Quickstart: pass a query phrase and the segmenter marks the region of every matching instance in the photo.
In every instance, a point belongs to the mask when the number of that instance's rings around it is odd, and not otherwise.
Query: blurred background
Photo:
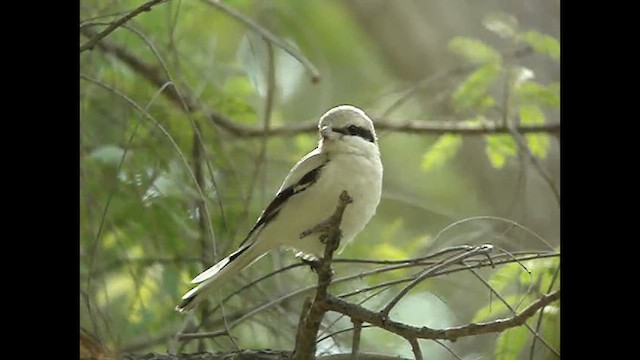
[[[375,217],[338,258],[396,260],[424,256],[452,246],[494,244],[495,268],[484,261],[476,272],[456,271],[429,279],[410,292],[390,316],[411,325],[441,328],[511,316],[505,302],[518,311],[548,291],[559,288],[560,170],[559,94],[560,90],[560,2],[555,0],[479,1],[288,0],[158,1],[89,47],[82,46],[144,1],[98,0],[80,2],[80,322],[80,333],[114,352],[229,351],[240,349],[292,349],[302,302],[317,278],[288,252],[272,252],[209,298],[209,302],[187,317],[172,310],[195,275],[236,248],[280,185],[293,164],[316,145],[315,123],[326,110],[342,103],[361,107],[376,123],[385,172],[382,199]],[[423,354],[430,359],[553,359],[560,349],[558,301],[527,322],[540,336],[524,327],[447,342],[420,341]],[[352,277],[329,288],[333,294],[343,294],[417,273],[420,267],[361,275],[384,265],[344,262],[334,264],[336,278]],[[349,352],[352,332],[332,334],[353,326],[349,320],[328,313],[320,335],[320,354]],[[361,351],[413,357],[406,340],[378,329],[363,329]],[[346,299],[379,311],[403,286],[361,292]],[[227,335],[191,340],[177,337],[180,333],[219,332]],[[294,267],[253,284],[254,280],[290,265]]]

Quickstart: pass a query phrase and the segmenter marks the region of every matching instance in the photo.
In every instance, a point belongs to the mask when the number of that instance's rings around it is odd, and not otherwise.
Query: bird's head
[[[360,109],[356,107],[348,105],[341,105],[328,110],[320,119],[318,126],[321,138],[320,145],[324,151],[331,153],[345,152],[368,156],[367,155],[379,154],[378,142],[373,123],[371,119]]]

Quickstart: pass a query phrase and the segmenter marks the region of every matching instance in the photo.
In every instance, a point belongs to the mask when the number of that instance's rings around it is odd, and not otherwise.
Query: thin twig
[[[494,246],[487,244],[485,244],[456,255],[454,255],[444,260],[439,264],[428,269],[423,272],[414,280],[395,296],[385,307],[380,313],[384,316],[388,316],[393,307],[413,288],[428,277],[432,276],[437,271],[454,264],[459,263],[466,258],[480,254],[486,254],[492,250]]]
[[[96,43],[121,26],[139,14],[146,11],[150,11],[153,6],[167,0],[150,0],[137,8],[133,10],[126,15],[112,22],[106,29],[92,37],[86,42],[80,46],[80,53],[93,48]]]
[[[501,296],[499,292],[498,292],[481,276],[480,276],[476,270],[469,267],[469,271],[485,285],[513,314],[517,314],[516,310]],[[560,354],[538,334],[538,332],[533,329],[530,325],[523,321],[523,325],[531,332],[533,336],[537,338],[552,352],[559,358]],[[466,265],[464,262],[463,260],[463,264]]]
[[[284,295],[276,299],[267,302],[241,314],[234,322],[229,325],[229,329],[233,329],[248,319],[285,301],[307,293],[316,289],[317,285],[311,285]],[[333,284],[345,282],[381,273],[410,267],[421,266],[422,264],[416,263],[408,264],[394,265],[378,269],[375,269],[359,273],[338,278],[333,281]],[[528,260],[552,257],[559,257],[560,253],[548,253],[550,254],[533,255],[518,259],[520,260]],[[466,271],[467,267],[460,267],[452,269],[448,269],[437,272],[432,275],[433,277],[457,272]],[[494,261],[494,264],[498,265],[515,262],[511,259],[507,259],[502,261]],[[491,265],[484,263],[480,263],[473,265],[469,265],[475,268],[483,268]],[[410,279],[402,281],[409,281]]]
[[[554,285],[556,280],[558,279],[558,277],[560,270],[560,266],[558,266],[555,271],[551,281],[547,290],[547,292],[550,292]],[[540,315],[537,320],[535,331],[539,332],[542,322],[545,307],[543,307],[540,312]],[[537,337],[533,337],[530,349],[530,359],[533,360],[535,349],[536,342],[538,338]]]
[[[242,14],[240,12],[218,0],[204,0],[208,3],[221,10],[237,20],[253,31],[257,33],[265,39],[272,43],[286,52],[303,65],[311,75],[311,81],[316,84],[320,79],[320,74],[315,66],[295,48],[283,40],[279,38],[265,28],[257,24],[256,22]]]

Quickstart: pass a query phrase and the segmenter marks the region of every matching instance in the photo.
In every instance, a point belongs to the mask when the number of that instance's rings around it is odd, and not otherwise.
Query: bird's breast
[[[340,250],[362,230],[374,214],[380,200],[382,183],[382,167],[379,157],[369,158],[357,155],[346,154],[333,156],[330,160],[322,169],[319,177],[314,184],[302,192],[293,196],[282,209],[271,226],[267,226],[264,230],[262,236],[271,237],[273,241],[296,250],[319,257],[323,255],[324,247],[316,234],[300,239],[300,234],[328,218],[335,212],[341,192],[346,190],[353,199],[352,203],[348,205],[344,213],[340,228],[343,236],[340,245]]]

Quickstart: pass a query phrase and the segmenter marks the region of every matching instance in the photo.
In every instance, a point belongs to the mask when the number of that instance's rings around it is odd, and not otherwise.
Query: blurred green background
[[[299,61],[209,1],[170,1],[160,3],[115,30],[89,50],[80,53],[80,110],[80,330],[115,351],[128,352],[258,349],[292,349],[300,308],[306,292],[285,296],[315,283],[315,276],[306,267],[297,267],[257,283],[215,308],[220,299],[263,275],[297,262],[290,252],[274,252],[243,272],[190,317],[172,310],[196,274],[236,248],[293,164],[316,145],[317,135],[312,131],[294,131],[285,135],[259,136],[264,128],[285,128],[314,123],[329,107],[350,103],[364,109],[376,122],[395,124],[422,121],[449,126],[457,122],[475,126],[518,128],[559,124],[560,76],[559,1],[385,1],[377,0],[345,1],[223,1],[225,5],[276,36],[317,68],[319,81]],[[399,132],[380,128],[378,133],[385,172],[382,199],[376,217],[339,257],[391,260],[422,256],[453,245],[492,243],[496,254],[559,252],[560,131],[541,131],[520,135],[507,132],[477,135]],[[391,314],[395,320],[438,328],[494,319],[511,314],[473,273],[462,271],[428,280],[410,293]],[[539,338],[532,347],[533,335],[520,326],[505,332],[462,338],[454,343],[421,341],[422,352],[428,359],[551,359],[556,357]],[[558,255],[477,270],[513,306],[520,310],[542,294],[559,287]],[[80,45],[140,5],[142,1],[80,1]],[[364,329],[361,351],[413,357],[406,340],[380,330]],[[560,350],[558,302],[528,322],[552,349]],[[412,274],[413,268],[337,283],[330,291],[336,295]],[[397,286],[373,296],[371,292],[348,298],[376,311],[402,287]],[[319,350],[324,353],[349,352],[351,341],[350,331],[320,341]],[[178,332],[222,331],[231,325],[230,335],[186,342],[174,338]],[[350,320],[328,314],[322,336],[351,327]],[[350,263],[334,265],[337,278],[359,273],[376,266]],[[254,129],[257,137],[230,130],[224,121],[242,129]],[[466,219],[438,235],[448,225]]]

